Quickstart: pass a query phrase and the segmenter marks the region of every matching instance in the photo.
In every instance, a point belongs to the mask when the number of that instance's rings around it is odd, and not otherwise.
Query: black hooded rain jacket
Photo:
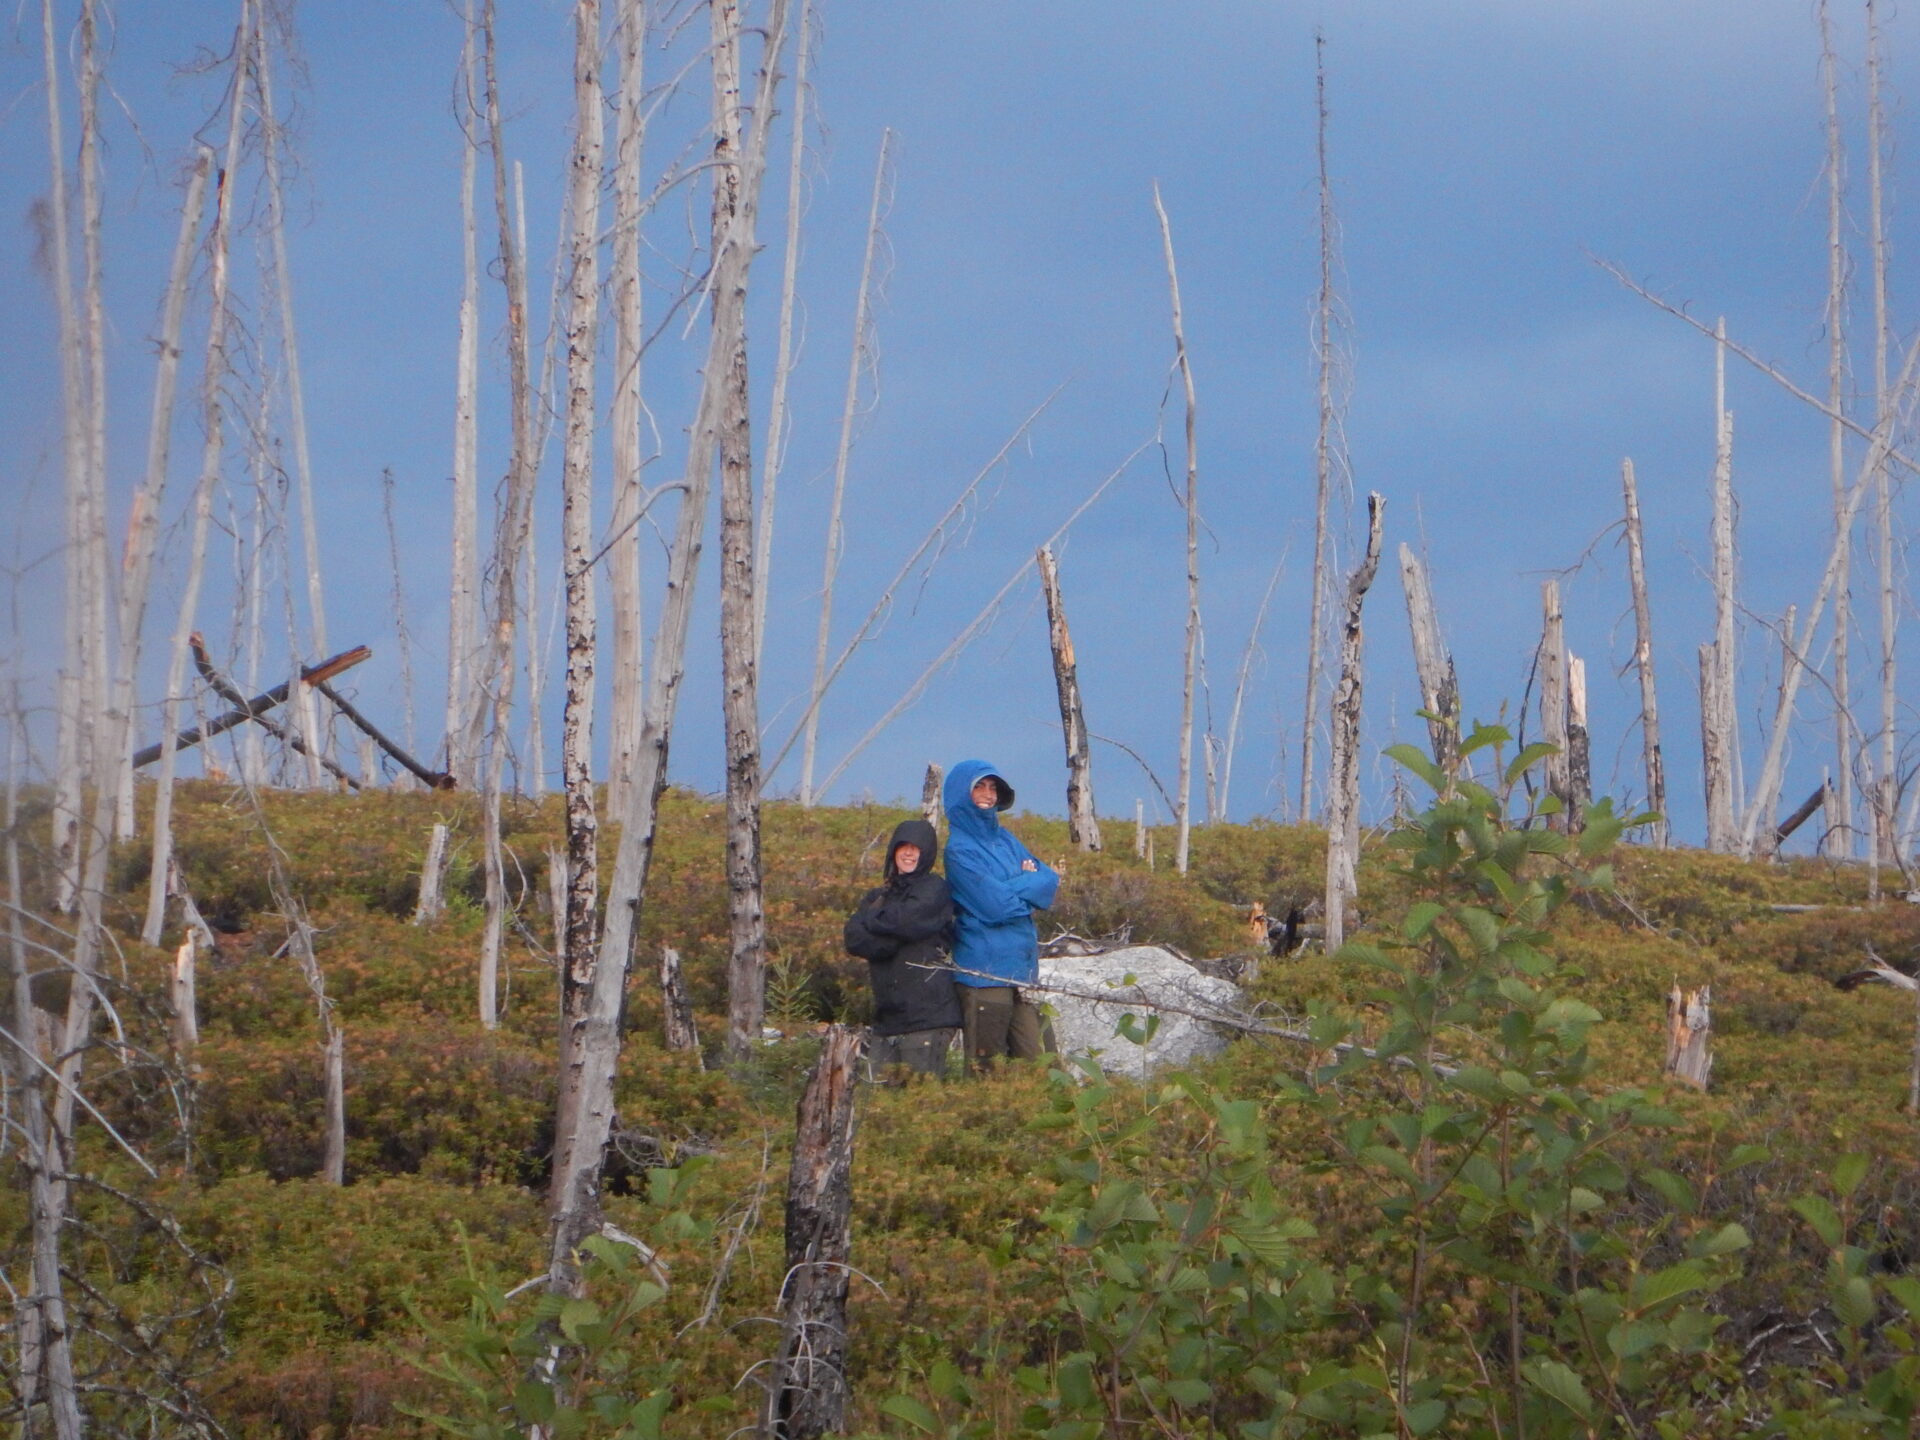
[[[898,825],[888,845],[884,885],[868,892],[844,927],[844,945],[849,953],[868,960],[875,1005],[874,1031],[883,1036],[961,1026],[961,1011],[952,969],[954,911],[946,880],[932,870],[938,854],[937,832],[925,820],[913,819]],[[894,854],[903,843],[919,846],[920,862],[912,874],[898,874]]]

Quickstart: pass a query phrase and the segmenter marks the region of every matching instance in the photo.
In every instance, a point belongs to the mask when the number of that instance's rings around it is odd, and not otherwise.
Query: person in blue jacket
[[[969,1068],[978,1071],[1004,1058],[1035,1059],[1052,1045],[1040,1008],[1019,989],[1038,979],[1038,938],[1032,912],[1052,906],[1060,879],[1053,869],[1036,859],[1016,836],[1001,826],[998,815],[1014,803],[1013,787],[985,760],[960,761],[947,772],[942,798],[950,826],[945,867],[956,913],[954,963],[961,1001],[963,1035]]]

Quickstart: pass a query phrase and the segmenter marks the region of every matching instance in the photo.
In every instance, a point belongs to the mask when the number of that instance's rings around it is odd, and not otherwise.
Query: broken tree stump
[[[1091,782],[1090,746],[1077,675],[1077,662],[1065,612],[1055,556],[1050,546],[1042,546],[1035,555],[1049,618],[1049,639],[1061,718],[1068,773],[1067,798],[1069,838],[1074,847],[1086,851],[1099,851],[1102,847]],[[1209,774],[1213,752],[1208,751]]]
[[[768,1433],[786,1440],[809,1440],[842,1429],[846,1405],[847,1311],[856,1078],[862,1035],[858,1028],[833,1024],[825,1034],[822,1049],[799,1105],[785,1214],[786,1274],[780,1297],[781,1345],[769,1392]]]
[[[1702,1091],[1707,1090],[1712,1063],[1711,1048],[1711,986],[1703,986],[1695,991],[1683,992],[1676,982],[1670,991],[1667,1006],[1668,1045],[1664,1071]]]
[[[435,824],[432,829],[429,843],[422,868],[418,899],[411,923],[419,925],[438,917],[444,912],[443,886],[448,846],[448,827],[444,824]]]
[[[929,763],[925,773],[921,800],[923,819],[938,832],[942,811],[941,800],[942,796],[943,770],[937,763]]]
[[[197,955],[199,935],[195,929],[188,927],[182,944],[177,949],[170,979],[170,1007],[172,1011],[172,1036],[176,1053],[183,1058],[190,1054],[198,1044],[196,982]]]
[[[690,1002],[684,981],[679,953],[674,947],[663,945],[660,964],[660,979],[662,994],[665,1044],[669,1051],[693,1053],[699,1059],[699,1044]]]

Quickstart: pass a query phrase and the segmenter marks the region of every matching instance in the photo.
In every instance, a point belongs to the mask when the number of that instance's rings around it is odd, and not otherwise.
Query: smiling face
[[[979,808],[992,809],[998,804],[998,784],[994,777],[987,775],[975,782],[970,791],[970,797],[973,804]]]
[[[910,842],[905,842],[896,846],[893,851],[893,865],[896,875],[909,875],[917,872],[922,856],[922,852],[919,846]]]

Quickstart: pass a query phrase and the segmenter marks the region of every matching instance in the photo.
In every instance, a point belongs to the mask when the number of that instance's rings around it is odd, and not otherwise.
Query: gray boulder
[[[1044,957],[1040,960],[1040,991],[1032,997],[1053,1007],[1055,1040],[1061,1055],[1095,1055],[1107,1074],[1143,1080],[1160,1071],[1185,1066],[1223,1051],[1232,1031],[1197,1017],[1240,1012],[1240,988],[1224,979],[1208,976],[1165,950],[1150,946],[1134,946],[1095,955]],[[1158,1023],[1145,1046],[1117,1032],[1123,1016],[1134,1014],[1144,1030],[1150,1016],[1158,1015]],[[1186,1014],[1157,1008],[1168,1005]]]

